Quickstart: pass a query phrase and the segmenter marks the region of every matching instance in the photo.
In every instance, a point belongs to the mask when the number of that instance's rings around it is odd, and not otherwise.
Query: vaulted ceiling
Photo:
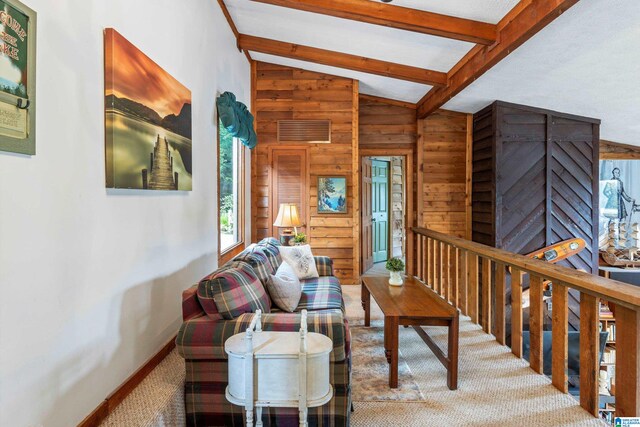
[[[603,119],[602,138],[640,145],[640,89],[638,73],[640,69],[640,8],[635,0],[520,0],[396,0],[386,4],[376,0],[223,0],[239,35],[239,44],[255,60],[359,79],[361,93],[420,104],[418,114],[423,115],[439,107],[472,113],[496,99],[520,103]]]

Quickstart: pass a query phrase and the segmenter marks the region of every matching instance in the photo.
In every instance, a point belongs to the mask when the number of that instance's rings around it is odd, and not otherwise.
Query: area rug
[[[351,327],[352,343],[352,397],[354,401],[424,401],[424,396],[403,356],[400,350],[398,360],[398,388],[392,389],[388,385],[389,367],[384,352],[384,335],[383,328],[378,326],[367,327],[361,326]]]

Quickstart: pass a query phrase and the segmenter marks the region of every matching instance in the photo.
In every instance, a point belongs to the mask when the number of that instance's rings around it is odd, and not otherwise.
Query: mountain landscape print
[[[192,187],[192,145],[191,92],[152,60],[116,31],[108,27],[105,31],[105,72],[106,188],[117,188],[190,191]]]

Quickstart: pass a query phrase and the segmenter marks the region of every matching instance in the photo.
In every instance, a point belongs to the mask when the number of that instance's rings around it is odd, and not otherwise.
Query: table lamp
[[[297,235],[297,227],[302,226],[302,222],[300,220],[296,204],[290,203],[282,203],[279,207],[279,211],[276,219],[273,224],[274,226],[284,228],[280,234],[280,242],[284,245],[289,245],[294,235],[294,230]],[[293,231],[290,229],[293,227]]]

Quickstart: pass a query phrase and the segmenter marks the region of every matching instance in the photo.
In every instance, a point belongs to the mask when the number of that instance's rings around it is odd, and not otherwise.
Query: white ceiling
[[[473,113],[497,99],[602,119],[601,138],[640,146],[640,0],[582,0],[447,103],[443,108]],[[224,0],[233,19],[241,33],[446,72],[465,55],[473,45],[469,43],[279,7],[246,0]],[[361,93],[412,102],[418,102],[430,88],[429,86],[302,61],[251,52],[251,56],[257,60],[352,78],[360,80]],[[497,23],[519,0],[394,0],[393,5],[408,7],[488,22]]]
[[[444,108],[467,112],[475,112],[497,99],[601,119],[601,138],[627,144],[640,145],[640,2],[636,0],[582,0],[447,103]]]
[[[225,0],[226,5],[240,33],[372,58],[402,64],[445,72],[449,70],[475,45],[471,43],[433,36],[280,7],[247,0]],[[360,93],[391,98],[415,103],[430,90],[430,86],[303,61],[250,52],[255,60],[296,67],[360,80]],[[496,23],[519,1],[513,0],[397,0],[392,4]]]

